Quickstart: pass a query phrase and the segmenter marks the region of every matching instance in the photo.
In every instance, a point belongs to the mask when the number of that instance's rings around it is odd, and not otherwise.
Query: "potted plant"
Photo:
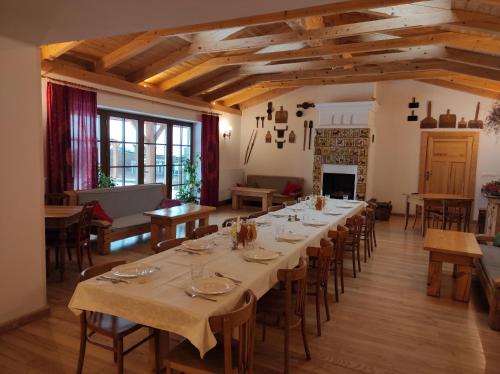
[[[103,171],[101,166],[99,164],[98,169],[98,180],[97,185],[98,183],[98,188],[104,188],[115,187],[116,185],[112,178],[106,175]]]
[[[500,197],[500,180],[494,180],[482,186],[482,187],[481,191],[484,196],[488,197],[492,197],[492,196],[496,197]]]
[[[198,161],[202,159],[198,154],[192,159],[185,159],[183,162],[183,171],[184,183],[178,193],[176,197],[180,200],[187,203],[192,202],[197,202],[201,188],[201,181],[198,177],[197,171],[198,167]]]

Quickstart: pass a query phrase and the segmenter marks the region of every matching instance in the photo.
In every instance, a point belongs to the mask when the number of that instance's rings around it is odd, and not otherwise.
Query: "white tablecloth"
[[[186,338],[199,349],[201,356],[216,345],[216,340],[209,327],[208,320],[210,316],[227,312],[235,307],[245,290],[251,289],[259,299],[276,283],[277,270],[281,268],[291,268],[297,265],[300,256],[305,254],[307,246],[319,244],[320,239],[326,236],[328,230],[344,223],[346,218],[360,212],[366,203],[360,202],[347,208],[338,208],[347,204],[342,200],[327,200],[326,210],[334,209],[343,213],[334,217],[308,208],[295,213],[289,207],[281,211],[302,217],[304,213],[312,218],[328,222],[328,225],[319,227],[306,226],[301,222],[288,222],[286,217],[278,218],[268,214],[257,219],[259,221],[270,221],[272,225],[258,228],[257,244],[267,249],[281,251],[283,255],[265,265],[244,261],[240,250],[232,251],[230,238],[219,234],[212,235],[209,239],[213,241],[215,246],[211,252],[198,255],[192,255],[174,250],[170,250],[141,259],[137,262],[157,265],[160,270],[152,274],[145,283],[134,282],[114,284],[93,279],[79,283],[69,303],[69,307],[77,316],[83,310],[106,313],[124,318],[140,324],[176,333]],[[241,280],[242,284],[229,293],[217,297],[217,303],[198,298],[190,298],[184,293],[190,278],[190,267],[191,263],[203,263],[206,270],[221,272]],[[297,243],[280,242],[275,240],[274,233],[276,224],[284,224],[285,230],[307,235],[306,239]]]

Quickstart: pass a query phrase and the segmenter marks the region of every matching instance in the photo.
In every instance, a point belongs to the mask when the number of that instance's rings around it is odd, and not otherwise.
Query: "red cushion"
[[[301,187],[300,186],[289,181],[288,181],[282,193],[284,195],[289,195],[300,192],[301,191]]]
[[[158,209],[166,209],[182,205],[181,201],[179,200],[163,198],[158,207]]]
[[[113,222],[113,218],[108,215],[102,207],[99,202],[96,201],[94,206],[93,217],[97,219],[107,221],[111,223]]]

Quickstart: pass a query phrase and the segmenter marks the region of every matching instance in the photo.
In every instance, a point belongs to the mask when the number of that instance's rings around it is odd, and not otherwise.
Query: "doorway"
[[[453,132],[438,132],[424,131],[421,136],[420,162],[419,175],[419,192],[424,193],[441,193],[462,195],[466,197],[473,197],[475,185],[478,147],[479,143],[479,132],[475,131]]]

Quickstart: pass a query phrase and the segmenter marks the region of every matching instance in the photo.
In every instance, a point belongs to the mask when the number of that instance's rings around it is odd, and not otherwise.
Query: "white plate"
[[[200,294],[211,295],[218,295],[223,294],[229,292],[234,289],[235,285],[233,281],[225,278],[213,277],[208,277],[204,278],[199,278],[192,281],[191,285],[191,289],[195,292]]]
[[[349,209],[353,207],[352,205],[337,205],[336,207],[338,208]]]
[[[288,217],[289,215],[288,213],[282,212],[276,211],[278,212],[271,212],[270,215],[276,217]]]
[[[260,249],[255,249],[249,250],[244,252],[243,256],[247,259],[252,260],[262,261],[271,260],[276,258],[280,255],[277,252],[270,250],[259,248]]]
[[[264,227],[269,226],[273,223],[269,221],[256,221],[257,226],[260,227]]]
[[[302,223],[306,226],[324,226],[328,224],[326,221],[321,221],[313,219],[311,220],[305,221]]]
[[[298,234],[294,233],[283,233],[277,238],[278,240],[279,241],[296,242],[304,240],[306,237],[303,235]]]
[[[208,241],[204,240],[187,240],[182,243],[182,245],[186,248],[192,250],[198,251],[202,251],[207,250],[211,248],[211,244]]]
[[[146,276],[151,274],[158,269],[153,266],[140,263],[132,263],[130,264],[126,264],[118,266],[112,269],[112,275],[123,278],[136,278],[140,276]]]
[[[336,216],[344,214],[342,212],[334,211],[326,211],[322,213],[325,213],[323,214],[329,215]]]

